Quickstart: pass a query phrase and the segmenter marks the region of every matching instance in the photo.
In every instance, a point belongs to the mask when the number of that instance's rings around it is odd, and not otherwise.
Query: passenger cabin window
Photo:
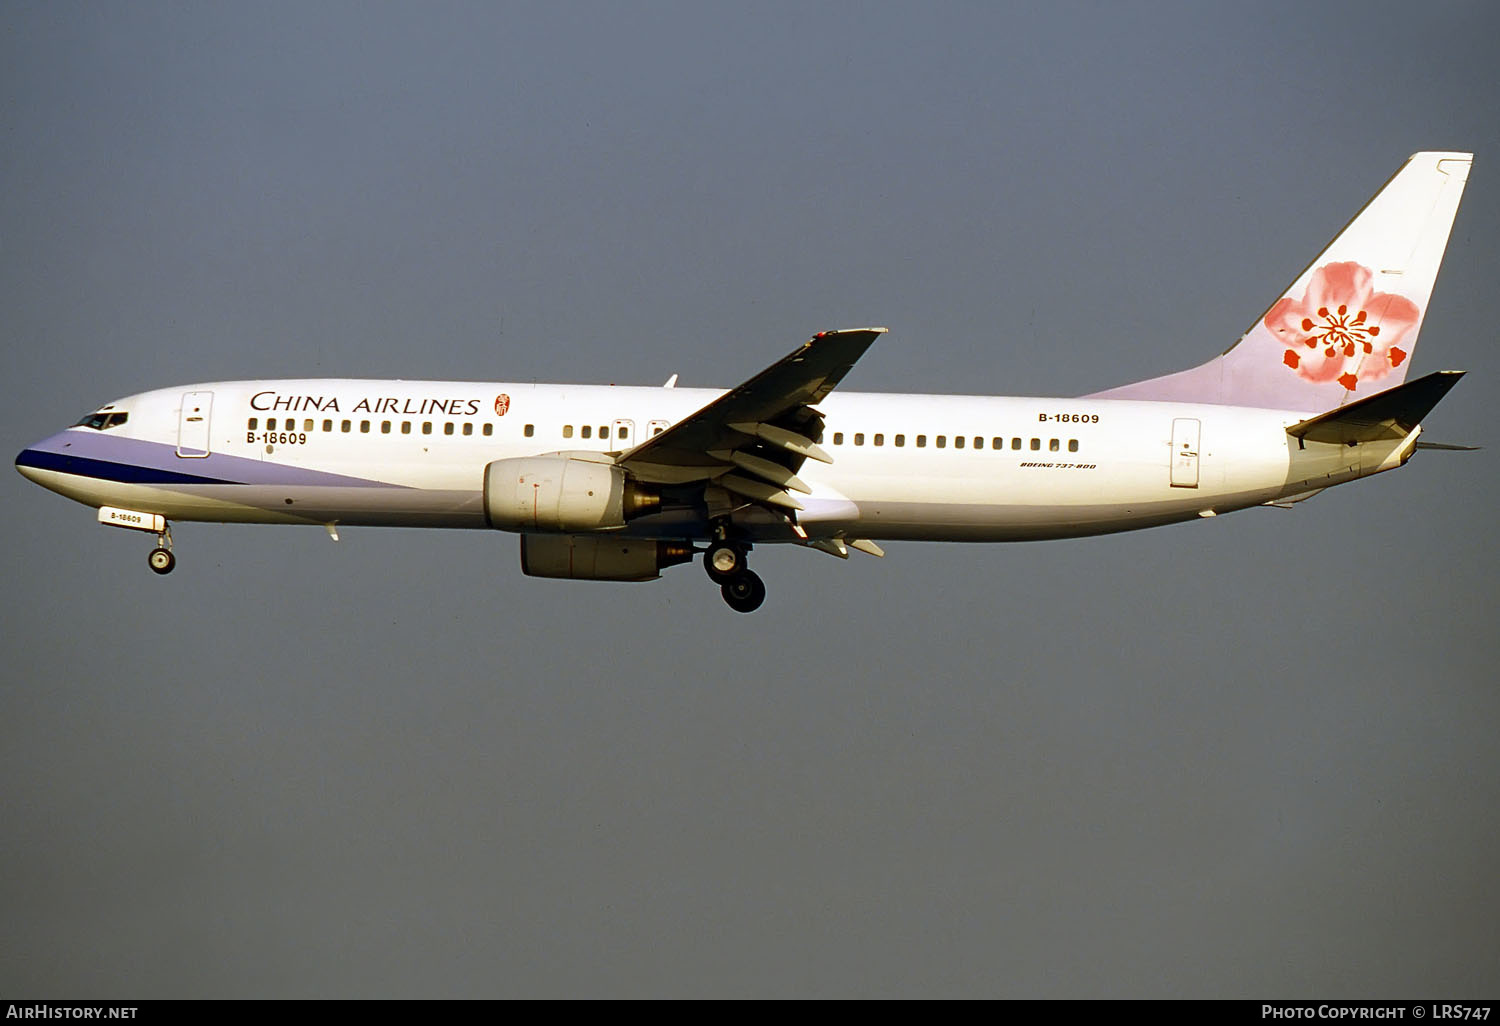
[[[562,429],[562,436],[565,438],[572,438],[574,429],[572,425],[565,425]]]
[[[1059,451],[1060,447],[1060,443],[1059,439],[1054,438],[1049,440],[1049,451]]]
[[[954,447],[958,449],[964,448],[965,442],[964,436],[955,436],[954,443]]]
[[[580,437],[584,439],[590,438],[592,433],[592,425],[585,425],[581,427],[580,433]]]
[[[472,435],[473,429],[472,422],[464,422],[462,430],[462,434],[467,436]]]
[[[1079,448],[1078,440],[1072,438],[1068,443],[1068,452],[1077,452]]]
[[[920,434],[916,438],[916,447],[926,447],[927,441],[927,436]]]
[[[854,444],[857,446],[863,446],[865,441],[865,435],[862,433],[855,433],[854,438]]]
[[[454,434],[454,422],[445,422],[444,427],[444,431],[445,435],[450,435]]]
[[[401,425],[401,434],[411,434],[411,422],[403,421]]]
[[[602,440],[607,440],[610,436],[608,426],[600,426],[598,436]]]
[[[345,433],[350,433],[352,426],[352,422],[349,420],[343,420],[341,424],[341,431]]]
[[[1005,442],[1004,438],[998,437],[994,437],[991,441],[991,447],[995,450],[1002,450],[1005,446]]]
[[[1030,449],[1034,451],[1040,450],[1041,443],[1039,438],[1032,438],[1030,441]]]
[[[884,434],[878,433],[873,436],[873,444],[876,446],[883,446],[884,442]]]
[[[842,445],[844,441],[844,434],[841,432],[835,432],[833,436],[833,441],[835,445]]]
[[[391,432],[392,423],[389,421],[383,421],[381,424],[381,433],[388,434]]]
[[[304,421],[304,431],[311,432],[314,430],[314,422],[311,418]]]
[[[896,434],[894,437],[894,445],[897,447],[904,447],[905,443],[905,434]]]
[[[528,438],[534,437],[534,424],[525,424],[523,431],[523,435]],[[487,423],[484,428],[484,434],[487,436],[492,434],[493,425]]]
[[[422,426],[421,433],[425,435],[430,435],[432,432],[432,426],[431,422],[423,422]]]
[[[333,425],[333,421],[330,419],[325,419],[323,423],[322,431],[331,433],[334,430]]]
[[[1020,450],[1022,447],[1022,439],[1018,437],[1014,437],[1011,441],[1011,446],[1012,450]]]
[[[360,429],[361,433],[368,433],[370,430],[371,422],[367,420],[362,420],[360,423]]]
[[[267,425],[267,430],[275,430],[277,423],[277,418],[268,418],[266,423]]]
[[[258,425],[258,418],[252,417],[248,419],[247,430],[253,431],[257,429]],[[86,423],[86,421],[81,421],[80,424]]]
[[[935,443],[936,447],[941,449],[946,447],[946,436],[940,435],[936,436]]]
[[[979,436],[975,436],[973,440],[973,447],[976,449],[982,449],[984,446],[983,438]]]

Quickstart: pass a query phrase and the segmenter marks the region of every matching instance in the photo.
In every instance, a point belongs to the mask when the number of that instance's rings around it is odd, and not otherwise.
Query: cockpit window
[[[128,412],[96,412],[85,416],[74,425],[100,430],[107,430],[124,424],[128,418]]]

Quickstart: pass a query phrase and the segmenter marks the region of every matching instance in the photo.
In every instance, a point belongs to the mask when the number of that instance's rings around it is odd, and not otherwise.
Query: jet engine
[[[497,529],[521,532],[568,533],[618,529],[635,518],[661,509],[660,490],[633,479],[624,469],[612,463],[561,455],[496,460],[486,466],[484,476],[484,509],[488,524]]]
[[[520,557],[523,574],[536,577],[609,581],[645,581],[657,579],[660,569],[690,561],[695,553],[690,543],[625,538],[611,535],[523,535],[520,540]]]

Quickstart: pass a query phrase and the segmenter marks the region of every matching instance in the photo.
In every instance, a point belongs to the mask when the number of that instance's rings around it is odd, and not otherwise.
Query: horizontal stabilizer
[[[1402,439],[1409,435],[1465,373],[1460,371],[1440,371],[1287,427],[1287,433],[1292,437],[1319,442],[1345,444]]]

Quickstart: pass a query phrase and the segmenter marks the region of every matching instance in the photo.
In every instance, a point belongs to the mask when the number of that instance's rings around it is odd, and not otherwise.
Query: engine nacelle
[[[660,491],[632,479],[623,469],[611,463],[560,455],[497,460],[486,465],[484,477],[484,511],[490,527],[509,531],[570,533],[621,528],[630,520],[660,508]]]
[[[520,540],[520,557],[523,573],[529,576],[578,580],[623,581],[645,581],[657,579],[662,568],[690,561],[694,554],[693,546],[684,542],[633,539],[607,535],[523,535]]]

